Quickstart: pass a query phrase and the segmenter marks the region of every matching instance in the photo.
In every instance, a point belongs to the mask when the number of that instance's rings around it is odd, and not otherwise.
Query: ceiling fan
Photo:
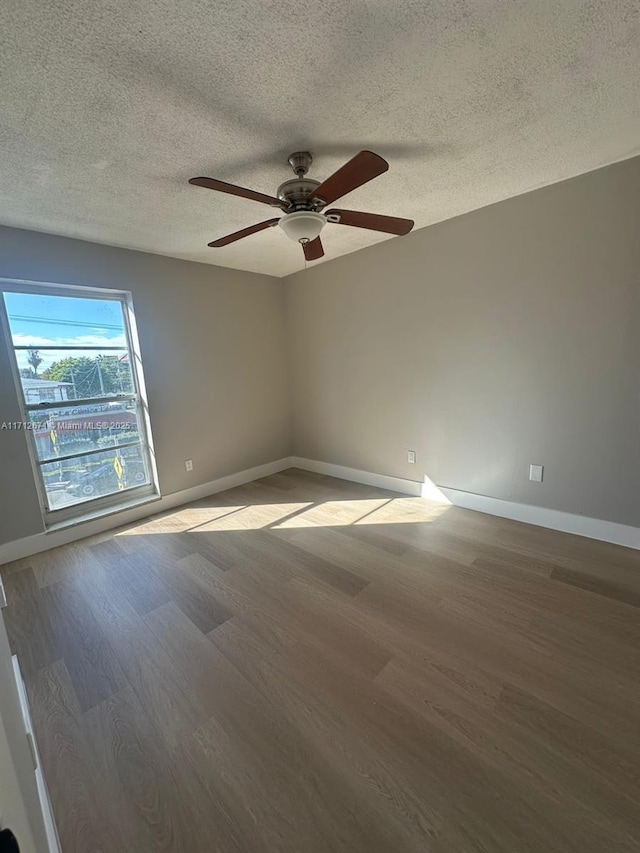
[[[311,153],[306,151],[292,153],[287,160],[297,177],[280,184],[277,190],[277,197],[268,195],[207,177],[196,177],[189,180],[190,184],[250,199],[281,209],[285,215],[267,220],[233,233],[209,243],[209,247],[221,247],[278,224],[291,239],[301,243],[307,261],[317,260],[325,254],[319,234],[327,222],[356,227],[403,236],[413,228],[414,221],[407,219],[333,208],[322,214],[323,208],[388,170],[389,164],[377,154],[366,150],[360,152],[322,183],[305,177],[313,160]]]

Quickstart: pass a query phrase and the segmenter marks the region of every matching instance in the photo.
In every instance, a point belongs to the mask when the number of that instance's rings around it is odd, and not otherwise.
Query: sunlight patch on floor
[[[209,521],[200,525],[195,532],[205,532],[260,529],[273,527],[289,517],[305,510],[314,505],[310,502],[293,502],[278,504],[263,504],[244,507],[233,513]]]
[[[438,518],[450,508],[448,504],[434,502],[417,497],[402,496],[397,498],[388,498],[293,502],[205,507],[184,507],[145,522],[133,525],[115,534],[118,537],[153,534],[188,533],[199,533],[266,529],[291,529],[315,527],[334,527],[352,525],[370,525],[428,523]]]
[[[179,507],[174,511],[136,523],[115,534],[116,537],[131,535],[162,533],[178,533],[197,528],[206,523],[220,520],[229,515],[247,509],[247,505],[228,505],[224,506],[202,507]]]
[[[378,499],[327,501],[313,506],[305,512],[289,518],[274,527],[278,528],[290,528],[351,525],[370,515],[386,503],[388,499]]]

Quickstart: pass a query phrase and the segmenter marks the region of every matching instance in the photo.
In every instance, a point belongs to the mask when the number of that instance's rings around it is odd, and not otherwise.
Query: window
[[[50,285],[24,285],[0,282],[3,298],[3,323],[13,349],[16,382],[21,393],[24,421],[19,424],[2,424],[3,428],[24,429],[27,433],[44,514],[51,523],[111,508],[156,494],[140,359],[133,345],[134,330],[131,300],[127,293]]]

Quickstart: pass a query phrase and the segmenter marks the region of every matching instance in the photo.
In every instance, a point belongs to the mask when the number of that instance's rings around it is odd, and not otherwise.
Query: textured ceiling
[[[309,176],[321,180],[363,147],[388,158],[391,171],[339,201],[338,206],[413,218],[418,228],[640,152],[640,7],[637,0],[575,2],[571,0],[324,0],[318,3],[266,0],[5,0],[0,40],[0,222],[8,224],[279,276],[303,268],[303,252],[278,229],[270,229],[223,249],[207,249],[208,241],[273,216],[272,208],[187,185],[189,176],[208,175],[270,193],[292,174],[285,162],[289,152],[308,147],[316,157]],[[357,229],[328,225],[323,233],[327,260],[387,238]]]

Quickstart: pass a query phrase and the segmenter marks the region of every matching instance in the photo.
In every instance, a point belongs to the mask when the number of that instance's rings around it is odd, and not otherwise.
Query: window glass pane
[[[119,450],[110,450],[87,456],[82,456],[60,462],[54,461],[43,464],[41,470],[50,510],[59,509],[150,483],[150,477],[141,445],[135,444]]]
[[[37,347],[49,345],[68,346],[120,346],[126,349],[126,337],[122,305],[119,300],[88,299],[71,296],[50,295],[45,292],[36,294],[12,292],[7,292],[4,297],[14,346],[25,345]]]
[[[0,295],[4,299],[18,375],[27,413],[31,451],[35,450],[37,468],[50,512],[82,504],[152,483],[145,419],[136,386],[134,361],[125,314],[128,309],[125,295],[109,294],[94,290],[72,292],[43,285],[31,293],[4,290]],[[104,400],[121,396],[132,399]]]
[[[25,400],[28,405],[36,405],[40,403],[110,396],[122,393],[133,394],[134,388],[128,352],[124,350],[107,351],[85,350],[34,349],[16,350],[16,357]]]
[[[138,423],[138,407],[134,400],[99,403],[48,409],[29,413],[30,424],[38,459],[43,460],[110,447],[123,443],[138,442],[140,438]]]

